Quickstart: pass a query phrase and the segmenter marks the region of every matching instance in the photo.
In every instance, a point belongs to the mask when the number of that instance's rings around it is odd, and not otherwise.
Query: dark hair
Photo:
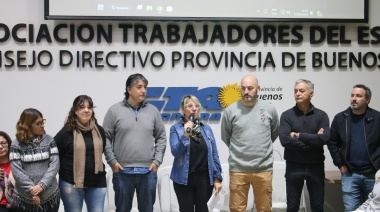
[[[370,99],[372,94],[370,88],[362,84],[357,84],[352,87],[354,88],[361,88],[365,90],[365,97],[368,99]]]
[[[4,137],[8,144],[8,158],[9,156],[10,147],[11,145],[12,141],[10,137],[6,132],[2,131],[0,131],[0,137]]]
[[[126,82],[126,90],[124,94],[125,94],[125,98],[127,99],[129,98],[129,94],[127,88],[129,88],[133,87],[134,84],[140,80],[141,80],[145,83],[146,87],[148,84],[148,80],[141,74],[134,74],[129,76]]]
[[[77,118],[77,116],[75,113],[76,110],[79,109],[82,104],[84,104],[84,102],[88,102],[90,107],[93,108],[94,108],[92,98],[86,95],[79,95],[74,99],[73,104],[69,112],[65,122],[65,126],[68,127],[69,131],[73,131],[77,129],[78,127],[76,122]],[[96,124],[97,122],[97,121],[95,117],[95,113],[93,110],[92,115],[92,117],[91,118],[95,120]]]
[[[34,135],[32,133],[30,129],[30,127],[34,121],[38,119],[39,117],[43,118],[43,116],[41,112],[36,109],[32,108],[28,108],[23,111],[16,125],[16,131],[17,129],[16,136],[17,140],[21,142],[27,142],[31,141]]]

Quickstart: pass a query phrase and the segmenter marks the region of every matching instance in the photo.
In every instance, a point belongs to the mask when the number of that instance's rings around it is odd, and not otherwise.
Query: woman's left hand
[[[222,187],[222,183],[221,183],[220,179],[216,178],[214,180],[214,188],[216,193],[219,193],[221,191]]]

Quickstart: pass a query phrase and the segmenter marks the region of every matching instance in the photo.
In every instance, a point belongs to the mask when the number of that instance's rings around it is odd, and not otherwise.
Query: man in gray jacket
[[[139,212],[152,212],[155,200],[157,180],[157,170],[163,160],[166,147],[166,137],[165,128],[160,114],[156,107],[146,102],[145,98],[148,81],[142,74],[134,74],[129,76],[126,82],[126,90],[124,100],[111,106],[105,116],[103,124],[107,139],[106,144],[105,151],[106,160],[111,167],[113,172],[113,182],[115,194],[115,199],[116,211],[124,212],[131,211],[133,198],[136,189]]]
[[[247,75],[242,78],[241,83],[241,91],[242,99],[232,104],[225,109],[221,125],[221,137],[223,141],[229,149],[230,156],[228,160],[229,164],[230,178],[230,212],[246,212],[248,194],[250,186],[252,185],[254,194],[256,208],[258,212],[270,212],[272,205],[272,180],[273,158],[273,143],[278,136],[278,130],[279,124],[277,111],[272,104],[258,99],[258,94],[260,87],[257,78],[251,75]]]

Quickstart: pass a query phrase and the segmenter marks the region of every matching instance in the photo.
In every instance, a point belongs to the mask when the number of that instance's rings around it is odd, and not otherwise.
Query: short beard
[[[355,106],[351,105],[351,109],[357,111],[355,110],[359,110],[361,108],[359,106]]]

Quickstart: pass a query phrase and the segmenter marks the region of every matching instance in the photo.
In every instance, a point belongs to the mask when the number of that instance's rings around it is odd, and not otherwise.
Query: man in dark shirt
[[[304,183],[305,180],[309,192],[311,208],[313,212],[318,212],[323,211],[324,201],[324,161],[325,159],[323,146],[329,141],[329,118],[325,112],[314,107],[311,103],[311,99],[314,94],[314,84],[308,80],[300,79],[295,82],[294,95],[297,104],[292,108],[282,113],[280,120],[279,138],[282,145],[285,149],[284,157],[286,161],[286,174],[287,212],[298,212],[300,204],[300,200]]]
[[[330,140],[328,147],[334,163],[340,170],[342,174],[342,185],[343,201],[346,212],[355,210],[366,200],[374,185],[375,181],[375,173],[380,167],[380,112],[368,107],[371,99],[371,90],[365,85],[358,84],[353,87],[351,94],[350,107],[344,111],[339,113],[334,117],[331,128]]]

